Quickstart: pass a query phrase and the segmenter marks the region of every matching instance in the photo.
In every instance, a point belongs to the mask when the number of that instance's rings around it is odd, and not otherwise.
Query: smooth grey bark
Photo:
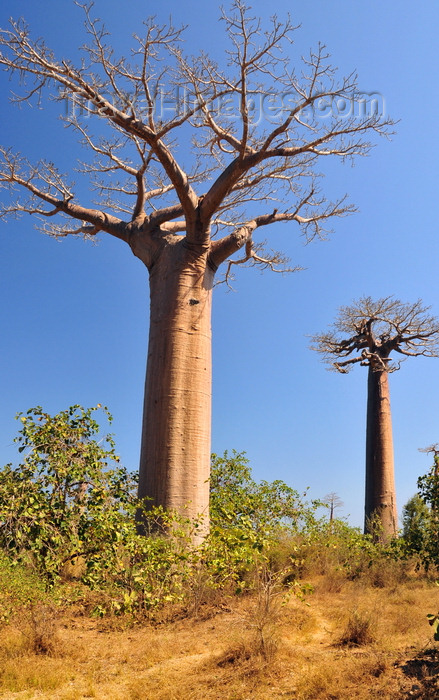
[[[145,390],[139,480],[139,497],[149,499],[148,504],[179,512],[194,521],[202,519],[197,531],[201,538],[208,531],[208,524],[211,418],[211,304],[214,270],[209,263],[206,245],[190,245],[184,236],[167,236],[159,252],[149,260],[150,306],[150,325]]]
[[[368,370],[367,426],[366,433],[366,476],[365,499],[365,531],[374,534],[374,523],[375,519],[379,522],[383,532],[378,535],[384,540],[389,540],[397,534],[397,517],[394,472],[394,457],[388,372],[384,370],[376,370],[371,363]]]

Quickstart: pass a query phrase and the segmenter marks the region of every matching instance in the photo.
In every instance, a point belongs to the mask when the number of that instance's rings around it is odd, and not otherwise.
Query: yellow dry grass
[[[270,654],[262,654],[251,616],[257,616],[257,600],[249,597],[231,602],[229,610],[217,611],[198,619],[185,619],[154,626],[137,625],[127,629],[83,617],[61,618],[49,655],[35,654],[22,630],[11,625],[0,632],[0,699],[7,700],[80,700],[90,697],[99,700],[359,700],[439,697],[434,676],[439,669],[439,644],[437,654],[425,614],[439,609],[439,589],[426,582],[413,582],[378,588],[347,581],[335,592],[317,584],[316,591],[305,603],[294,598],[278,611],[270,632],[273,643]],[[342,636],[365,624],[369,633],[357,646],[341,644]]]

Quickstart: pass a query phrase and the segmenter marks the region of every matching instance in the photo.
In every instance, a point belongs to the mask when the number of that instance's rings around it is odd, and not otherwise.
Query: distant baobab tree
[[[325,361],[337,372],[346,373],[357,363],[368,368],[367,428],[366,433],[366,482],[365,505],[365,532],[374,531],[374,522],[378,521],[381,539],[387,540],[397,533],[397,514],[394,475],[394,458],[388,374],[399,369],[401,363],[390,357],[393,352],[406,357],[420,356],[435,357],[439,355],[439,319],[429,314],[429,307],[425,307],[420,300],[414,303],[404,303],[391,296],[374,301],[370,296],[361,298],[350,306],[342,307],[329,331],[313,337],[313,349],[322,354]]]
[[[228,43],[224,61],[213,61],[205,51],[196,56],[185,53],[183,30],[151,19],[137,28],[129,58],[116,56],[104,24],[92,17],[92,5],[76,3],[83,11],[88,44],[81,47],[82,58],[76,64],[65,56],[57,57],[41,38],[33,38],[24,21],[14,21],[0,33],[0,63],[22,87],[22,93],[14,98],[23,104],[47,98],[70,105],[65,140],[73,132],[87,153],[74,179],[85,179],[89,189],[95,190],[95,199],[77,197],[80,190],[48,160],[33,164],[7,146],[0,149],[0,184],[11,193],[11,201],[3,205],[2,216],[30,214],[39,220],[42,231],[56,237],[110,235],[127,245],[148,270],[150,287],[150,323],[138,496],[149,498],[151,504],[184,511],[190,517],[203,514],[208,517],[211,414],[211,307],[214,279],[220,267],[228,279],[238,263],[276,271],[293,270],[284,255],[264,248],[258,232],[283,221],[299,228],[308,240],[321,236],[329,221],[355,211],[343,196],[330,202],[320,189],[320,160],[344,160],[367,154],[374,136],[387,133],[392,121],[376,109],[340,114],[336,105],[356,102],[360,94],[355,73],[338,78],[322,45],[305,57],[301,66],[290,66],[293,26],[289,18],[282,22],[274,15],[266,27],[238,0],[221,17]],[[213,37],[206,33],[207,46]]]
[[[336,492],[331,492],[324,497],[323,501],[329,508],[329,522],[332,523],[334,519],[334,514],[336,509],[343,507],[344,504]]]

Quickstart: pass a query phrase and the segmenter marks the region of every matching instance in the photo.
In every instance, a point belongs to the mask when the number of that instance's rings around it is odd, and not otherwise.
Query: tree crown
[[[253,245],[252,233],[256,228],[280,221],[296,221],[309,239],[323,234],[326,221],[354,211],[343,197],[333,203],[321,195],[316,161],[328,155],[342,160],[369,152],[371,135],[386,133],[392,122],[359,94],[355,73],[339,78],[321,44],[304,59],[300,73],[289,66],[289,51],[295,29],[289,17],[282,23],[275,15],[266,31],[240,0],[234,0],[229,13],[221,13],[229,44],[225,69],[205,53],[188,57],[183,50],[183,29],[146,20],[142,34],[135,36],[131,59],[115,56],[105,25],[92,17],[92,6],[77,3],[84,13],[88,44],[83,46],[81,64],[57,58],[42,40],[33,40],[24,21],[15,21],[0,33],[0,65],[21,80],[24,91],[17,101],[28,102],[46,95],[57,101],[69,100],[69,115],[62,118],[77,135],[90,157],[79,165],[79,172],[87,176],[98,195],[95,209],[78,203],[73,185],[50,162],[31,163],[5,146],[0,151],[0,181],[16,195],[16,189],[25,194],[2,209],[2,215],[28,213],[36,215],[44,232],[58,237],[70,234],[94,235],[101,230],[131,243],[134,235],[148,241],[152,231],[184,233],[191,241],[203,245],[219,230],[223,235],[210,250],[214,267],[244,246],[245,254],[240,261],[283,270],[287,261],[278,252],[262,253],[259,244]],[[341,105],[353,108],[342,113]]]
[[[330,368],[345,374],[357,363],[364,366],[372,366],[373,370],[390,372],[399,369],[400,362],[391,362],[390,353],[395,352],[405,356],[420,356],[435,357],[439,355],[439,319],[429,314],[430,307],[424,306],[420,300],[413,303],[404,303],[392,296],[376,300],[364,296],[349,306],[341,307],[335,321],[327,332],[312,337],[312,349],[322,354],[323,360],[329,364]]]

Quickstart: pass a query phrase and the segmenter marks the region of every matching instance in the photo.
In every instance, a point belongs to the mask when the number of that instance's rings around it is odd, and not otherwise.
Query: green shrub
[[[8,624],[14,615],[25,608],[31,607],[40,603],[47,603],[51,600],[48,595],[45,589],[44,583],[34,570],[22,563],[16,562],[7,557],[4,552],[0,551],[0,624]]]
[[[200,547],[193,545],[193,528],[198,525],[177,514],[139,502],[134,493],[135,481],[119,463],[111,435],[101,436],[95,413],[101,405],[90,409],[74,406],[53,416],[38,407],[18,416],[22,425],[16,440],[24,459],[17,467],[7,466],[0,470],[0,547],[5,554],[3,567],[11,567],[24,578],[39,576],[38,590],[52,587],[66,575],[66,568],[70,566],[70,574],[96,592],[94,610],[97,615],[114,614],[151,615],[164,606],[179,606],[193,612],[206,602],[222,597],[257,589],[258,573],[262,571],[286,592],[301,593],[303,586],[297,586],[297,578],[315,574],[329,574],[352,579],[368,574],[383,579],[381,562],[398,559],[399,553],[376,543],[339,519],[330,523],[316,515],[320,502],[308,503],[293,489],[281,481],[257,482],[252,478],[247,458],[241,452],[212,457],[210,532]],[[0,615],[8,615],[7,595],[0,599]],[[110,422],[111,417],[106,409],[101,409]]]
[[[430,516],[424,527],[419,555],[426,569],[430,567],[439,568],[439,455],[435,454],[435,463],[428,473],[418,479],[418,487],[419,495],[422,500],[429,508],[430,512]]]
[[[299,493],[280,480],[255,482],[252,478],[248,460],[243,453],[232,452],[230,457],[227,450],[222,457],[212,455],[210,485],[210,515],[212,526],[230,530],[234,529],[249,533],[252,531],[263,547],[264,538],[271,539],[279,535],[287,529],[296,531],[314,519],[316,510],[321,504],[316,501],[310,504],[303,501]]]
[[[50,586],[61,574],[66,563],[82,558],[87,568],[98,557],[107,557],[109,551],[117,549],[127,518],[127,511],[133,499],[133,481],[129,474],[119,465],[111,436],[107,435],[98,440],[99,426],[92,414],[101,407],[85,409],[79,406],[74,406],[51,417],[38,407],[17,416],[23,425],[16,439],[25,460],[16,467],[7,464],[0,472],[0,546],[18,560],[32,562]],[[111,417],[106,409],[102,409],[110,421]]]
[[[254,574],[261,566],[268,567],[273,571],[282,570],[286,582],[291,582],[295,579],[296,547],[291,545],[291,536],[314,523],[316,509],[320,506],[319,502],[306,503],[295,490],[280,480],[272,482],[253,480],[248,461],[244,453],[233,451],[230,456],[226,450],[223,456],[212,455],[210,512],[211,518],[211,531],[204,545],[203,561],[211,577],[211,585],[219,587],[234,587],[236,593],[254,587]],[[282,547],[281,542],[290,544]]]

